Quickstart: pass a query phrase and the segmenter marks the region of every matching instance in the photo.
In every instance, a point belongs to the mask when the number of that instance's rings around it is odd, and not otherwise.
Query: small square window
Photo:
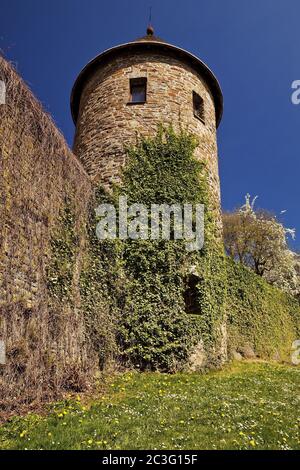
[[[132,78],[134,79],[130,79],[130,103],[144,103],[147,101],[146,100],[147,78]]]
[[[193,92],[193,106],[194,116],[201,120],[204,124],[205,123],[204,108],[204,101],[202,97],[195,92]]]

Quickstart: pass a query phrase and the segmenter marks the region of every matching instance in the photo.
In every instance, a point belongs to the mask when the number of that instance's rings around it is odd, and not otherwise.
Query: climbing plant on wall
[[[67,301],[72,299],[72,283],[74,272],[75,257],[78,244],[78,240],[75,229],[75,216],[69,200],[66,200],[63,208],[60,212],[55,232],[52,235],[50,241],[50,253],[49,262],[47,266],[47,286],[51,296],[58,301]]]
[[[177,133],[171,128],[160,127],[154,138],[141,138],[136,145],[127,149],[128,162],[124,170],[122,187],[115,189],[115,196],[126,195],[128,199],[128,204],[143,203],[150,209],[151,204],[168,204],[201,203],[205,205],[205,247],[199,252],[187,252],[184,240],[128,240],[123,243],[123,268],[126,275],[126,301],[120,318],[119,329],[120,346],[124,356],[137,365],[168,370],[178,368],[184,364],[193,348],[201,339],[204,343],[210,360],[218,361],[216,350],[223,314],[225,275],[223,252],[223,247],[215,242],[216,222],[213,214],[210,210],[211,205],[205,164],[196,160],[194,154],[197,144],[196,138],[184,131]],[[187,280],[191,269],[196,270],[198,278],[196,293],[199,310],[197,315],[191,315],[186,312],[184,298]]]
[[[143,369],[177,370],[186,363],[194,347],[201,341],[209,363],[219,363],[220,335],[224,314],[225,271],[222,245],[217,240],[216,215],[212,209],[206,167],[204,163],[195,159],[194,154],[197,144],[196,138],[184,131],[176,132],[171,128],[160,127],[153,138],[140,138],[135,145],[127,148],[127,164],[123,170],[122,184],[107,193],[99,186],[90,205],[86,230],[87,248],[81,264],[80,285],[81,307],[85,317],[88,337],[97,353],[102,367],[113,357]],[[126,197],[128,206],[135,203],[144,204],[150,210],[151,204],[205,204],[205,244],[200,251],[187,252],[185,240],[143,239],[99,240],[96,235],[96,229],[99,219],[95,210],[101,203],[112,203],[117,209],[120,196]],[[53,240],[55,271],[62,274],[50,281],[49,288],[62,298],[68,291],[71,283],[66,268],[72,260],[73,254],[71,227],[65,222],[65,240]],[[194,277],[193,294],[197,309],[191,314],[186,310],[185,295],[191,273]],[[171,228],[174,229],[174,220],[171,218]],[[151,227],[151,216],[147,222]]]

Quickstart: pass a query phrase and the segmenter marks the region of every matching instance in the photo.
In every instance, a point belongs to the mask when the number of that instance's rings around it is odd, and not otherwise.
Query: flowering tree
[[[264,210],[255,210],[254,205],[255,205],[256,197],[251,201],[249,193],[247,194],[245,204],[241,207],[233,212],[228,212],[223,215],[225,249],[230,256],[252,269],[259,275],[264,277],[271,283],[295,295],[299,295],[300,291],[300,259],[289,248],[287,242],[288,235],[295,239],[295,230],[284,227],[282,223],[277,220],[276,216]]]

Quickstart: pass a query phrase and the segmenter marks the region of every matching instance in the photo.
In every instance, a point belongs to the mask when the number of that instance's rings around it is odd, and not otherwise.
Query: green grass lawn
[[[82,404],[79,398],[53,405],[47,416],[28,415],[22,418],[14,418],[0,429],[0,449],[7,449],[208,449],[300,449],[300,419],[299,415],[300,395],[300,368],[258,362],[256,363],[240,363],[227,366],[223,371],[204,374],[190,373],[180,373],[173,375],[154,373],[128,373],[116,377],[108,383],[106,394],[87,404]]]

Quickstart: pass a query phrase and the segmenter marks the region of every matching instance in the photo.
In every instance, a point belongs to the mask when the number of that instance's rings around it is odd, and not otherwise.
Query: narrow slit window
[[[200,314],[201,312],[201,306],[199,302],[199,295],[198,291],[197,286],[199,282],[199,278],[198,277],[194,275],[190,275],[186,280],[186,288],[184,293],[185,309],[186,313],[191,314]]]
[[[193,92],[193,106],[194,116],[201,120],[204,124],[205,121],[204,108],[204,101],[202,97],[195,92]]]
[[[130,103],[145,103],[146,101],[147,85],[147,79],[145,78],[133,78],[135,79],[130,79]]]

